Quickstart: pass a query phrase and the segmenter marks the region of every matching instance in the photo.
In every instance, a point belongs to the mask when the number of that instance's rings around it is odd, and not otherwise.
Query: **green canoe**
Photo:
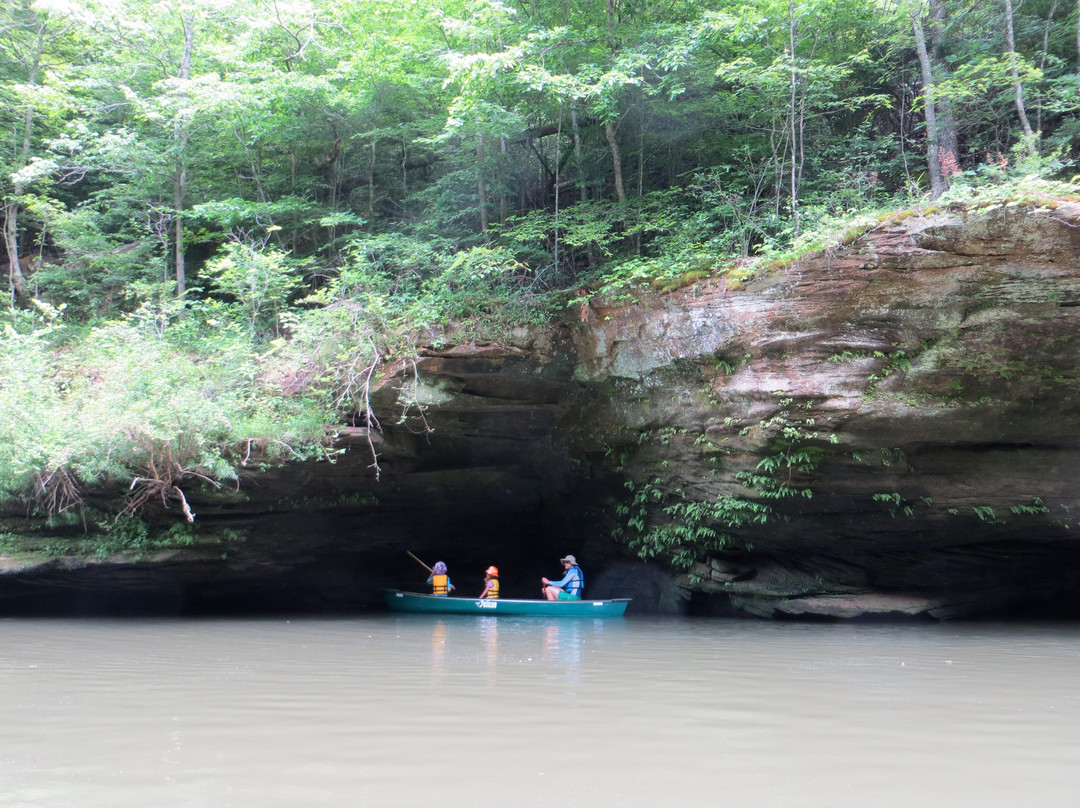
[[[520,615],[551,617],[619,617],[624,615],[629,599],[558,601],[515,599],[471,599],[405,592],[398,590],[385,590],[386,603],[392,611],[400,612],[442,614],[468,614],[493,616]]]

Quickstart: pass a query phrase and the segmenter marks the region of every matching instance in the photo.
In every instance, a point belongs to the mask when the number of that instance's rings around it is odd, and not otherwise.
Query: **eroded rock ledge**
[[[587,322],[575,330],[580,360],[577,378],[616,383],[609,419],[631,431],[629,478],[661,489],[668,509],[683,503],[716,503],[717,497],[748,498],[739,481],[770,466],[773,480],[805,493],[775,499],[747,498],[771,509],[766,523],[730,527],[724,547],[694,560],[686,585],[696,591],[717,593],[739,609],[762,615],[964,614],[1022,604],[1075,609],[1080,557],[1075,476],[1080,428],[1077,319],[1080,302],[1080,236],[1075,205],[1047,212],[1002,209],[977,215],[949,214],[885,224],[845,247],[801,261],[741,289],[716,281],[633,308],[593,306]]]
[[[0,581],[0,611],[91,611],[121,602],[167,613],[279,609],[349,610],[374,606],[383,585],[419,586],[426,574],[404,552],[447,561],[462,595],[478,589],[483,567],[499,564],[507,594],[529,597],[561,553],[574,552],[585,562],[593,596],[631,595],[639,611],[702,610],[720,614],[832,617],[919,615],[946,617],[1016,610],[1080,613],[1080,490],[1075,483],[1079,462],[1080,207],[1065,204],[1052,212],[1008,209],[887,222],[849,244],[742,283],[724,276],[672,294],[643,296],[632,304],[594,299],[557,328],[504,342],[427,352],[419,364],[419,389],[411,376],[390,380],[373,400],[385,430],[373,437],[382,473],[376,481],[365,430],[346,427],[339,460],[250,473],[233,497],[192,495],[202,537],[196,546],[162,555],[99,561],[61,559],[29,567],[9,558]],[[400,419],[402,396],[425,405]]]

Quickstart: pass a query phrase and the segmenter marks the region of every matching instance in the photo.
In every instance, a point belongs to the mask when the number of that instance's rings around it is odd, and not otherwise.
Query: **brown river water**
[[[1080,800],[1080,623],[796,624],[707,619],[563,619],[373,615],[347,619],[173,620],[0,620],[0,805],[4,808],[242,808],[480,806],[581,808],[695,806],[834,808],[1067,806]]]

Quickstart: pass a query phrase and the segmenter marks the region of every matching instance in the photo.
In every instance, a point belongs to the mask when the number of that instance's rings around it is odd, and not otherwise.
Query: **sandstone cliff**
[[[616,384],[606,421],[628,430],[626,469],[647,507],[653,546],[694,544],[682,528],[703,526],[699,505],[729,523],[706,556],[690,551],[689,587],[724,594],[738,607],[761,614],[855,615],[870,612],[952,614],[1013,603],[1072,598],[1078,575],[1077,525],[1080,418],[1077,321],[1080,302],[1080,234],[1076,205],[1036,211],[1004,207],[978,213],[948,212],[884,223],[841,248],[808,257],[739,288],[722,279],[636,306],[593,309],[575,329],[579,378]]]

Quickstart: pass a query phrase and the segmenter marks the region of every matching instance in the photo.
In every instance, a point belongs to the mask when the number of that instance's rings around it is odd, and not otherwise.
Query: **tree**
[[[0,18],[0,55],[14,73],[18,84],[8,96],[13,103],[10,123],[14,148],[3,161],[5,180],[10,176],[10,186],[6,181],[2,208],[4,245],[8,264],[9,289],[13,300],[26,297],[26,278],[23,265],[29,263],[26,258],[25,233],[20,222],[24,202],[22,198],[27,182],[36,172],[30,170],[33,148],[39,139],[37,130],[39,105],[48,102],[40,98],[42,73],[51,65],[51,56],[62,60],[57,51],[72,27],[71,21],[38,8],[29,0],[20,0],[7,8]]]
[[[1025,138],[1026,148],[1033,149],[1033,131],[1027,115],[1022,82],[1019,73],[1014,26],[1014,16],[1012,0],[1004,0],[1005,14],[1007,55],[1010,73],[1012,78],[1016,109],[1022,126]]]
[[[219,288],[237,301],[246,318],[249,335],[254,339],[267,330],[278,331],[278,317],[285,309],[289,297],[299,284],[292,272],[287,257],[279,251],[267,248],[264,239],[262,243],[230,243],[208,264],[207,273]]]
[[[915,41],[921,70],[922,82],[923,107],[926,124],[927,157],[931,186],[931,198],[938,198],[948,187],[941,165],[935,94],[935,84],[921,16],[918,12],[913,11],[911,17]]]
[[[951,72],[948,62],[948,6],[946,0],[929,0],[929,18],[930,44],[929,59],[933,80],[938,81],[949,79]],[[953,159],[959,160],[960,156],[955,116],[951,99],[934,96],[935,120],[939,153],[951,155]]]
[[[176,291],[177,297],[183,297],[186,290],[186,270],[184,224],[184,207],[187,194],[186,168],[185,161],[188,141],[190,137],[188,130],[188,115],[181,110],[174,121],[173,134],[175,149],[175,163],[173,189],[174,240]],[[193,15],[185,9],[181,15],[184,37],[184,43],[177,78],[182,84],[191,80],[191,67],[195,35]],[[180,96],[182,102],[187,97],[181,83]]]

